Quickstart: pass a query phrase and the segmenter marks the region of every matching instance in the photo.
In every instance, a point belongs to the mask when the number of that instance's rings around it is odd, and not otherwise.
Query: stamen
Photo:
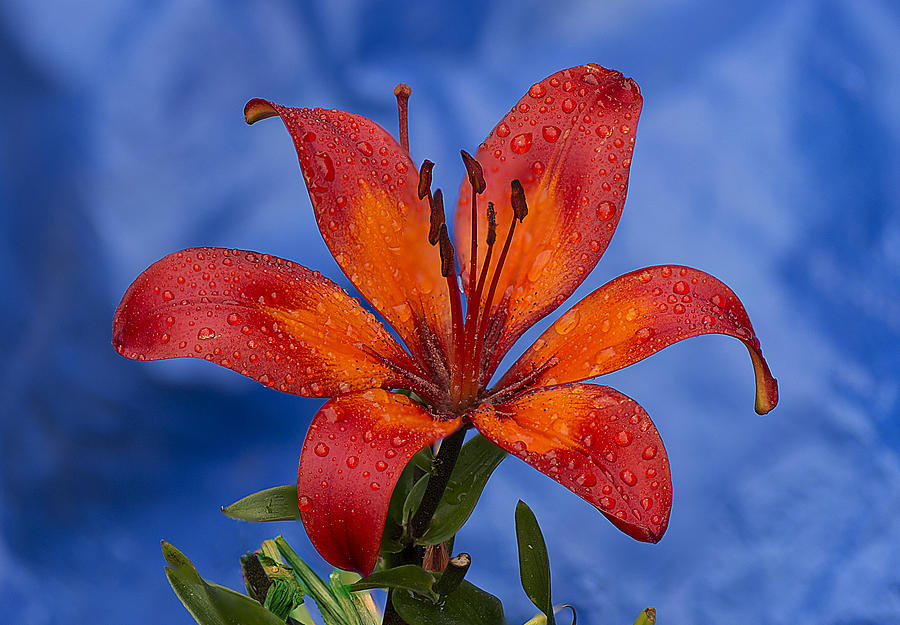
[[[419,175],[418,192],[418,196],[420,200],[431,195],[432,173],[434,163],[426,159],[423,163],[420,169]]]
[[[483,174],[483,169],[479,161],[463,150],[461,150],[461,155],[467,171],[467,175],[475,193],[479,194],[483,193],[486,188],[486,183]]]
[[[473,356],[473,344],[479,308],[479,296],[476,292],[477,276],[477,244],[478,234],[477,195],[483,193],[486,187],[482,166],[477,160],[464,150],[459,150],[466,169],[469,182],[472,188],[471,199],[471,243],[469,277],[466,290],[467,298],[463,353],[467,360],[462,364],[466,372],[470,373],[463,382],[466,387],[464,393],[468,394],[474,390],[475,377],[472,364],[469,359]]]
[[[497,225],[496,220],[496,211],[493,202],[488,201],[487,215],[488,223],[488,231],[486,239],[487,246],[492,246],[496,239],[496,229]]]
[[[430,244],[434,245],[438,243],[440,239],[440,229],[445,226],[445,215],[441,189],[437,189],[431,201],[430,229],[428,239]]]
[[[441,263],[441,274],[446,278],[450,297],[451,311],[451,322],[452,326],[451,333],[451,395],[458,401],[461,388],[462,367],[461,367],[463,355],[461,351],[463,347],[462,332],[462,315],[461,298],[457,280],[455,257],[453,246],[450,240],[446,224],[440,226],[439,236]]]
[[[495,268],[489,290],[481,309],[481,319],[475,339],[476,349],[474,364],[476,378],[480,377],[484,341],[490,316],[491,306],[503,266],[509,250],[514,233],[517,219],[520,223],[527,214],[528,210],[523,187],[518,179],[514,179],[511,183],[511,203],[514,215],[509,228],[505,243]],[[493,207],[489,203],[489,224],[490,222],[490,211]],[[480,384],[480,380],[476,379],[476,383]],[[493,248],[489,247],[488,252]]]
[[[448,277],[455,272],[455,256],[453,247],[448,234],[446,224],[441,224],[439,231],[439,236],[441,264],[441,273],[443,277]]]
[[[408,114],[408,101],[411,95],[411,89],[409,85],[401,83],[395,87],[394,92],[398,105],[400,143],[404,150],[409,154]]]
[[[521,183],[517,178],[511,181],[511,204],[515,217],[521,222],[523,221],[528,212],[527,204],[523,187]]]

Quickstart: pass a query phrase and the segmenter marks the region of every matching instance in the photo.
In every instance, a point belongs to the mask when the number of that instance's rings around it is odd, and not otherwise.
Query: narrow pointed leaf
[[[284,621],[249,597],[222,586],[207,582],[200,576],[193,565],[182,553],[169,543],[162,542],[163,554],[168,565],[165,569],[167,579],[178,597],[199,625],[283,625]]]
[[[554,625],[555,621],[551,597],[551,585],[549,563],[546,545],[537,521],[533,513],[527,505],[520,500],[517,505],[515,515],[521,582],[524,590],[534,605],[546,615],[548,625]]]
[[[293,570],[303,583],[308,594],[313,598],[327,624],[344,625],[345,621],[342,616],[342,610],[330,587],[300,558],[288,544],[282,536],[274,538],[274,543],[277,547],[278,551],[285,561]]]
[[[386,518],[385,527],[383,531],[379,550],[380,554],[401,552],[404,546],[400,543],[403,533],[403,508],[410,491],[413,486],[417,467],[416,459],[421,453],[420,451],[405,467],[392,492]]]
[[[408,523],[420,504],[429,481],[429,476],[425,475],[417,481],[409,493],[404,502],[402,513],[404,524]]]
[[[358,617],[362,625],[382,625],[382,620],[381,613],[375,604],[371,593],[367,590],[356,591],[351,588],[356,582],[360,581],[361,577],[358,573],[336,569],[332,572],[332,586],[337,579],[348,591],[348,595],[353,609]]]
[[[247,496],[226,507],[221,510],[225,515],[238,520],[253,522],[296,520],[300,518],[297,494],[297,489],[295,485],[284,485],[263,490]]]
[[[429,526],[424,535],[417,542],[427,545],[439,544],[453,537],[465,523],[473,511],[490,476],[506,455],[506,452],[480,435],[476,435],[464,445],[451,475],[448,485]]]
[[[346,622],[350,625],[363,625],[355,606],[351,599],[349,585],[345,584],[341,577],[341,571],[335,568],[330,575],[330,585],[332,593],[340,606]]]
[[[656,610],[652,607],[648,607],[641,611],[637,619],[635,620],[634,625],[655,625],[656,621]]]
[[[410,625],[505,625],[502,606],[499,599],[464,580],[454,592],[443,598],[440,603],[435,603],[420,595],[403,590],[392,593],[392,603],[398,614]]]
[[[433,574],[418,566],[409,564],[375,572],[352,585],[350,589],[354,591],[378,588],[391,588],[407,590],[420,594],[432,600],[437,600],[437,596],[434,590],[435,578]]]

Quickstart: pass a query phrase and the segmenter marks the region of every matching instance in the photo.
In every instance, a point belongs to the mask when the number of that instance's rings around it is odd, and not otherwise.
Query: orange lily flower
[[[492,442],[541,471],[592,504],[616,526],[638,540],[656,543],[667,529],[673,490],[666,452],[656,427],[638,403],[611,388],[581,382],[632,364],[681,339],[712,332],[736,337],[748,347],[756,375],[756,412],[766,413],[777,404],[777,390],[743,305],[729,288],[707,273],[681,266],[646,267],[615,279],[593,292],[556,321],[494,385],[490,385],[500,360],[526,330],[562,304],[588,275],[607,247],[621,214],[642,98],[637,85],[617,72],[591,64],[560,71],[533,85],[487,137],[474,158],[463,152],[467,173],[461,189],[452,241],[444,220],[442,193],[430,191],[431,163],[426,161],[420,173],[410,159],[405,121],[406,90],[398,88],[402,146],[384,129],[362,116],[335,110],[289,108],[256,98],[244,108],[247,123],[279,115],[292,136],[322,236],[344,273],[405,344],[406,350],[374,315],[329,279],[298,264],[261,253],[213,248],[188,249],[165,257],[144,271],[126,292],[114,319],[114,344],[121,355],[137,360],[200,356],[289,394],[331,398],[315,415],[302,448],[298,478],[299,507],[306,530],[319,553],[335,566],[368,574],[375,566],[390,496],[403,468],[417,451],[471,425]],[[426,406],[392,390],[413,390],[427,402]]]

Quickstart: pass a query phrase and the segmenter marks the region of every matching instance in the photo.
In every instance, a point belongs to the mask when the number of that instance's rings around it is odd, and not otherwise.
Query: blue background
[[[340,277],[316,229],[291,142],[277,121],[246,128],[241,115],[245,101],[258,95],[296,106],[336,107],[364,114],[395,130],[394,83],[413,85],[411,131],[414,160],[435,160],[437,185],[454,190],[463,172],[456,150],[473,149],[531,83],[559,69],[592,60],[636,78],[646,99],[632,169],[628,207],[606,256],[575,297],[582,296],[622,272],[657,263],[682,263],[708,270],[734,288],[747,307],[781,387],[781,406],[764,418],[753,414],[751,366],[741,343],[721,337],[695,338],[603,380],[640,401],[659,425],[671,459],[676,497],[667,536],[656,546],[632,542],[581,500],[513,458],[503,462],[457,545],[475,555],[470,577],[504,600],[511,623],[521,623],[535,613],[519,586],[512,520],[516,499],[525,498],[542,522],[550,549],[556,601],[576,604],[583,623],[629,624],[642,607],[655,604],[666,623],[889,623],[900,619],[900,201],[900,9],[891,0],[710,2],[650,0],[399,3],[328,0],[309,2],[132,2],[0,2],[0,304],[0,611],[10,623],[191,623],[162,575],[161,537],[183,548],[206,577],[240,588],[236,557],[279,531],[325,571],[297,525],[252,526],[225,519],[217,508],[259,488],[292,481],[305,428],[320,402],[279,394],[205,362],[134,363],[114,354],[109,327],[118,298],[141,270],[170,251],[197,244],[238,247],[275,253]]]

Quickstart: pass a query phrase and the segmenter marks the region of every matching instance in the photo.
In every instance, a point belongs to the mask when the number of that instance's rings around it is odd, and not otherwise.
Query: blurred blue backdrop
[[[10,624],[191,622],[162,575],[161,537],[184,549],[206,577],[240,588],[237,556],[279,531],[325,571],[297,525],[252,526],[224,518],[218,507],[257,489],[292,481],[305,428],[320,402],[279,394],[205,362],[134,363],[116,356],[110,345],[111,316],[123,292],[141,270],[170,251],[197,244],[257,249],[300,261],[346,283],[319,237],[290,140],[278,122],[246,128],[241,116],[244,102],[257,95],[291,105],[337,107],[367,115],[393,131],[397,118],[391,88],[401,80],[413,85],[411,131],[414,160],[434,159],[437,184],[453,190],[463,173],[456,150],[473,148],[531,83],[558,69],[592,60],[636,78],[645,97],[625,214],[606,256],[575,297],[630,269],[669,261],[704,268],[734,288],[747,307],[781,387],[781,406],[764,418],[752,413],[752,370],[743,345],[722,337],[704,337],[679,344],[604,381],[637,399],[655,419],[665,439],[673,469],[675,500],[668,535],[656,546],[631,541],[575,496],[513,458],[503,462],[457,545],[475,555],[470,578],[504,599],[511,622],[519,624],[535,613],[519,586],[512,520],[516,499],[528,500],[547,533],[557,600],[575,604],[584,623],[627,624],[645,605],[655,605],[666,623],[889,623],[900,616],[900,159],[900,9],[892,0],[710,2],[622,0],[397,3],[344,0],[241,2],[0,2],[0,276],[4,334],[0,334],[0,609]]]

